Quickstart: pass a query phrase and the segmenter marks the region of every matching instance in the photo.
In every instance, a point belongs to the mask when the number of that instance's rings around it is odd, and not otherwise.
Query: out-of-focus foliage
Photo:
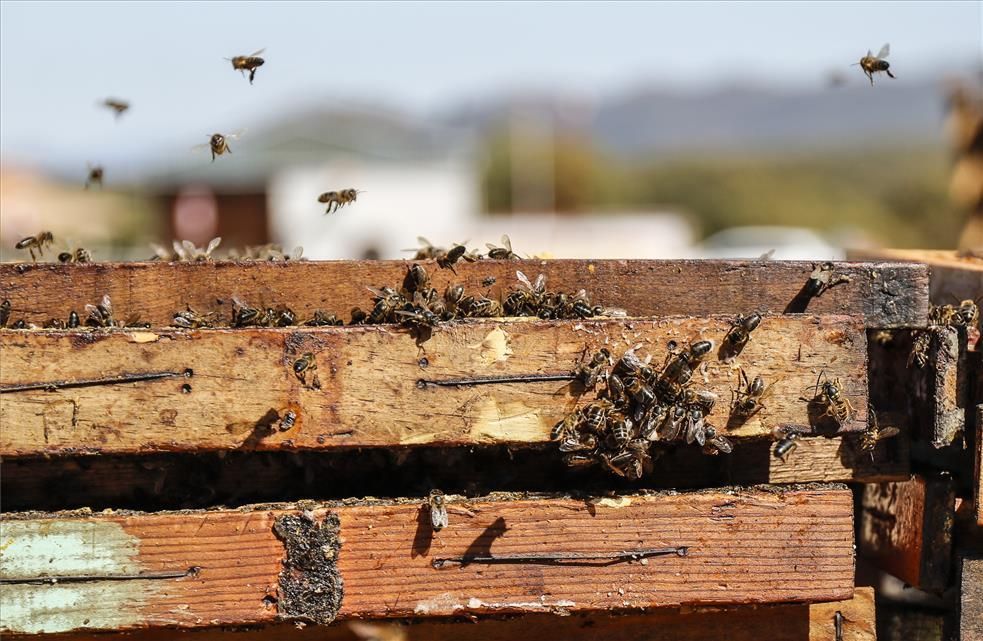
[[[690,215],[703,237],[728,227],[746,225],[786,225],[827,230],[848,227],[867,231],[877,241],[892,246],[953,247],[966,214],[952,203],[947,192],[952,169],[950,157],[942,147],[886,148],[861,152],[847,150],[743,155],[693,155],[668,159],[634,160],[614,159],[591,147],[585,139],[560,135],[552,144],[540,140],[541,149],[526,158],[551,150],[553,171],[539,176],[542,181],[552,176],[556,185],[544,185],[546,191],[555,189],[556,210],[561,213],[612,210],[676,210]],[[501,136],[490,140],[482,184],[486,209],[492,213],[512,211],[511,153],[536,146],[534,141],[524,140],[520,146]]]

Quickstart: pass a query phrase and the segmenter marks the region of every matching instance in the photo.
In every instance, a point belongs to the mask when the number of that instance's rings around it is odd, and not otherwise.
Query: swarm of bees
[[[230,58],[225,58],[231,63],[234,70],[239,70],[243,76],[248,71],[250,84],[253,84],[254,77],[257,69],[265,63],[264,59],[259,57],[265,50],[265,48],[248,55],[241,55]]]
[[[699,445],[708,454],[732,452],[732,443],[706,419],[718,399],[713,393],[695,387],[691,381],[694,371],[714,347],[710,341],[699,340],[682,349],[670,351],[662,369],[653,367],[636,353],[638,346],[628,350],[615,363],[607,349],[603,349],[577,368],[576,377],[586,390],[603,386],[594,401],[576,409],[554,426],[550,437],[558,443],[566,464],[571,467],[580,468],[600,465],[616,475],[635,481],[652,469],[652,445],[679,442]]]
[[[853,66],[859,65],[864,73],[868,78],[872,87],[874,83],[873,78],[873,74],[881,72],[885,72],[890,78],[894,79],[895,77],[890,70],[890,64],[884,59],[888,57],[890,50],[890,45],[885,43],[875,57],[870,50]]]
[[[489,250],[488,255],[483,255],[477,249],[468,250],[465,243],[455,244],[449,249],[436,246],[422,236],[417,238],[420,244],[418,248],[407,249],[402,251],[415,252],[412,260],[435,260],[440,268],[454,270],[454,265],[461,260],[469,262],[475,262],[486,258],[496,260],[517,260],[522,258],[512,250],[511,240],[507,234],[501,237],[502,246],[500,247],[486,242],[486,246]]]

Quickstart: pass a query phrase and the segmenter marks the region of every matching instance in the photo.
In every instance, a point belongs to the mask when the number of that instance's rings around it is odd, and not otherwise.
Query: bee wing
[[[885,43],[876,56],[881,59],[888,57],[890,53],[890,47],[889,43]]]
[[[225,138],[228,139],[236,140],[242,137],[242,136],[246,131],[246,129],[242,128],[228,134],[224,134]]]
[[[900,432],[899,428],[895,427],[887,427],[880,430],[877,435],[878,440],[883,439],[890,438],[898,435]]]
[[[162,246],[155,243],[150,243],[151,248],[155,254],[158,259],[168,259],[171,257],[171,253]]]
[[[546,278],[545,274],[539,274],[534,284],[533,288],[535,292],[542,292],[545,290],[545,286]]]
[[[503,234],[501,241],[506,249],[510,252],[512,252],[512,245],[509,237],[507,234]]]
[[[101,305],[108,313],[111,317],[113,314],[112,304],[108,294],[104,294],[101,301]]]
[[[101,317],[101,314],[96,306],[91,304],[85,304],[84,308],[86,312],[91,316],[97,316]]]
[[[194,146],[190,148],[192,152],[198,153],[206,150],[210,148],[210,143],[202,143]]]
[[[759,398],[759,403],[767,398],[772,394],[774,390],[775,384],[783,379],[779,378],[774,381],[765,388]]]
[[[233,294],[232,299],[234,307],[242,309],[249,307],[244,301],[237,296]]]
[[[200,250],[189,240],[182,240],[182,246],[189,260],[196,257],[200,254]]]
[[[729,439],[721,435],[717,435],[708,442],[723,453],[728,454],[733,451],[733,446]]]
[[[209,242],[205,252],[206,255],[210,255],[219,245],[222,239],[221,237],[216,237]]]
[[[290,253],[289,257],[293,260],[300,260],[303,254],[303,246],[296,246]]]
[[[418,235],[417,240],[423,248],[431,248],[435,246],[426,238]]]
[[[533,286],[525,274],[521,271],[516,271],[516,275],[519,281],[526,286],[529,290],[533,290]]]
[[[605,307],[601,315],[605,317],[628,317],[628,313],[627,310],[621,308]]]
[[[265,51],[265,47],[250,54],[249,53],[249,57],[255,57],[260,55],[264,53]]]

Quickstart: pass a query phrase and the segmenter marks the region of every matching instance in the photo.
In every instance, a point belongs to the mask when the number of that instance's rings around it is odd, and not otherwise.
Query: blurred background
[[[149,243],[187,239],[199,245],[221,235],[223,249],[274,242],[313,258],[402,257],[421,235],[440,246],[463,241],[480,248],[507,233],[519,254],[596,258],[755,257],[774,248],[774,258],[839,258],[847,246],[955,247],[971,214],[983,215],[983,13],[980,2],[768,3],[92,3],[3,3],[0,10],[0,258],[24,259],[12,246],[22,237],[51,229],[61,247],[84,245],[97,260],[150,258]],[[873,87],[854,62],[890,41],[892,79],[878,73]],[[325,217],[318,194],[350,187],[364,190],[357,202]],[[266,47],[253,86],[223,58],[248,54]],[[192,153],[212,132],[243,134],[213,163],[208,152]],[[132,107],[118,118],[100,102],[110,97],[128,100]],[[89,166],[104,166],[104,186],[84,189]]]

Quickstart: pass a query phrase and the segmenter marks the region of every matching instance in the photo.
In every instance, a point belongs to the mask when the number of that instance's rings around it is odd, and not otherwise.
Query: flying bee
[[[318,202],[327,204],[326,214],[329,214],[348,204],[356,202],[358,194],[365,193],[361,190],[357,190],[353,188],[349,188],[338,191],[330,191],[322,193],[318,198]]]
[[[434,531],[438,531],[448,526],[448,516],[445,497],[442,491],[434,489],[429,493],[428,500],[428,505],[430,510],[431,524]]]
[[[830,416],[840,425],[850,420],[855,410],[849,400],[842,394],[842,386],[839,379],[829,380],[823,369],[817,378],[817,384],[807,389],[815,390],[815,396],[811,399],[803,399],[809,402],[817,402],[826,407],[820,417]]]
[[[869,49],[865,56],[852,66],[860,65],[862,70],[869,79],[872,87],[874,83],[873,78],[873,73],[886,72],[889,77],[893,79],[896,77],[890,72],[890,64],[884,59],[888,57],[890,50],[890,45],[885,43],[875,57]]]
[[[772,393],[773,384],[766,387],[761,376],[757,376],[750,382],[744,370],[740,368],[738,376],[738,386],[736,390],[732,390],[732,415],[744,420],[750,418],[766,406],[761,402]]]
[[[913,362],[918,368],[924,368],[928,363],[930,359],[931,343],[931,335],[926,331],[916,330],[913,337],[912,345],[907,362],[909,368]]]
[[[264,64],[265,60],[259,56],[265,51],[265,48],[248,55],[235,56],[231,58],[224,58],[230,61],[234,70],[239,70],[243,76],[247,70],[249,73],[249,83],[253,84],[256,69]]]
[[[11,304],[8,299],[4,299],[0,305],[0,328],[6,327],[9,320],[11,309]]]
[[[730,360],[739,355],[749,341],[751,332],[758,327],[762,319],[761,315],[757,313],[745,315],[738,315],[731,323],[731,328],[725,336],[723,340],[722,350],[725,355],[725,361]]]
[[[201,314],[192,309],[189,304],[186,310],[175,313],[173,320],[173,325],[186,329],[195,329],[208,327],[212,327],[212,321],[215,315],[214,313]]]
[[[115,118],[117,119],[130,108],[129,102],[123,100],[112,98],[107,98],[100,104],[105,107],[111,109],[115,112]]]
[[[487,258],[499,260],[505,260],[520,259],[520,257],[512,251],[512,245],[508,235],[502,235],[501,240],[503,247],[498,247],[489,243],[485,243],[489,250]]]
[[[307,385],[306,377],[308,372],[313,372],[316,380],[316,373],[317,365],[313,353],[308,352],[304,354],[293,363],[293,371],[295,375],[303,384]]]
[[[580,363],[575,370],[575,377],[581,382],[585,389],[592,390],[596,387],[598,380],[602,377],[604,368],[610,365],[611,353],[605,348],[601,348],[592,358],[590,362],[586,363]]]
[[[840,284],[852,282],[849,276],[842,275],[834,273],[835,265],[831,262],[823,262],[819,266],[815,266],[809,277],[805,286],[805,294],[809,297],[819,297],[828,290]]]
[[[333,314],[329,314],[322,310],[319,309],[315,310],[311,319],[304,323],[305,326],[339,326],[344,323]]]
[[[897,436],[901,431],[896,427],[891,427],[879,428],[877,424],[876,417],[873,408],[869,408],[868,413],[870,417],[869,423],[867,427],[860,437],[860,449],[870,454],[872,463],[874,459],[874,452],[879,441],[891,438]]]
[[[791,426],[779,426],[773,432],[773,437],[777,442],[774,451],[774,456],[780,459],[783,463],[787,463],[787,457],[797,448],[798,440],[801,436],[802,432],[798,429]]]
[[[444,248],[437,247],[424,237],[421,236],[416,238],[421,247],[401,250],[416,253],[411,260],[424,260],[437,258],[441,253],[445,252]]]
[[[449,269],[456,274],[456,271],[453,266],[460,260],[467,250],[466,246],[462,245],[454,245],[450,250],[442,251],[436,255],[436,261],[439,267],[445,269]]]
[[[19,250],[29,250],[33,262],[36,261],[35,248],[39,255],[43,256],[43,249],[46,245],[50,245],[54,243],[54,238],[52,233],[48,231],[43,231],[35,236],[29,236],[19,241],[14,247]]]
[[[84,187],[87,191],[90,187],[98,185],[101,189],[103,182],[104,168],[100,165],[90,165],[88,167],[88,173]]]
[[[226,134],[218,133],[210,134],[208,143],[197,145],[192,149],[195,151],[200,151],[207,148],[211,150],[212,162],[214,162],[216,157],[227,153],[231,154],[232,152],[229,142],[231,140],[236,140],[242,135],[242,130],[235,133]]]
[[[64,263],[86,263],[91,262],[91,255],[89,251],[83,248],[79,248],[73,251],[68,251],[59,253],[58,258],[59,262]]]

